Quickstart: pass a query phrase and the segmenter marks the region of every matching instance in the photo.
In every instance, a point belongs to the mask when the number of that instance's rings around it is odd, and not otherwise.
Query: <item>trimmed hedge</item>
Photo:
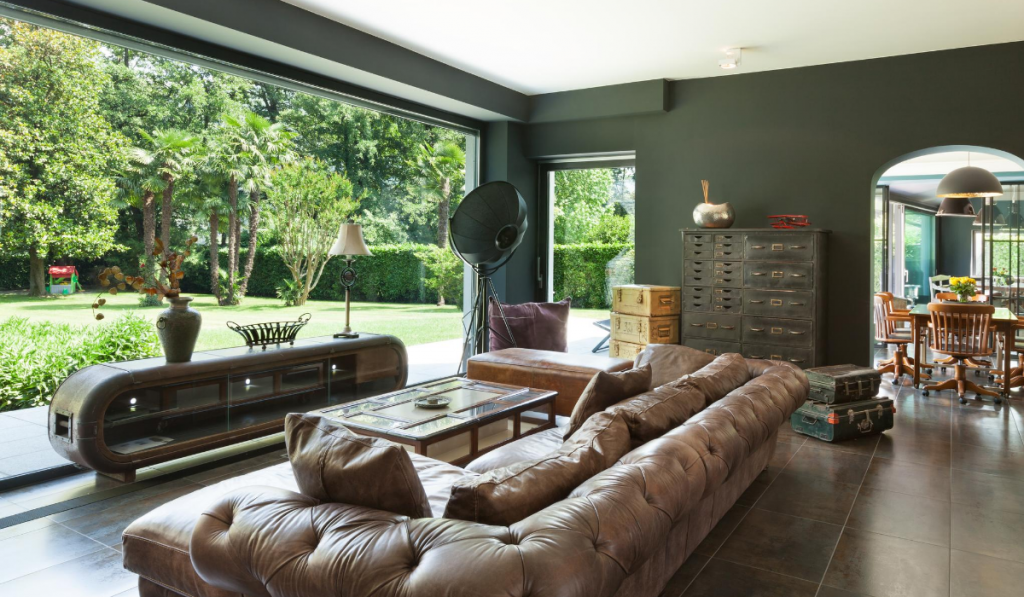
[[[585,243],[587,244],[556,245],[554,249],[554,300],[558,301],[568,296],[572,297],[572,306],[580,308],[607,308],[611,306],[611,287],[618,284],[633,283],[633,245],[628,243],[603,244],[599,243]]]
[[[21,257],[16,257],[0,258],[0,291],[22,289],[28,287],[30,270],[29,259],[26,255]]]
[[[425,287],[424,280],[428,274],[422,260],[415,254],[430,246],[410,244],[370,246],[373,256],[356,258],[353,266],[359,276],[352,290],[353,300],[377,302],[426,303],[436,300],[436,295]],[[247,296],[276,298],[276,287],[291,276],[275,247],[260,247],[257,251],[253,274],[247,290]],[[182,290],[187,293],[211,293],[207,247],[202,247],[186,260]],[[340,282],[341,273],[347,264],[339,257],[334,257],[327,263],[320,281],[310,295],[311,300],[338,300],[344,298],[344,290]],[[449,304],[459,304],[462,299],[462,289],[460,284],[453,296],[444,297]],[[226,267],[227,259],[226,249],[219,254],[222,268]],[[244,263],[246,251],[242,250],[240,260]]]

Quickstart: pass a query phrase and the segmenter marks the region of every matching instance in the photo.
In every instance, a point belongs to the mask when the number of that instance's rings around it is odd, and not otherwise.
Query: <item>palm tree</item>
[[[244,297],[254,264],[261,213],[261,191],[270,185],[270,175],[278,165],[290,159],[293,134],[280,123],[274,123],[250,111],[239,118],[230,115],[226,115],[215,142],[211,167],[225,177],[228,194],[228,290],[221,304],[232,304]],[[245,193],[249,210],[249,248],[240,283],[238,279],[238,273],[241,233],[240,227],[238,190],[240,186]]]
[[[431,145],[425,142],[418,149],[416,160],[408,163],[419,171],[419,184],[427,198],[438,204],[438,222],[437,245],[442,248],[448,248],[448,222],[453,192],[461,193],[465,175],[465,152],[456,142],[444,140]]]
[[[223,195],[225,185],[222,179],[214,173],[201,168],[198,176],[191,178],[181,194],[188,207],[190,213],[205,215],[209,226],[208,251],[208,260],[211,292],[220,304],[223,299],[220,283],[220,267],[219,254],[221,231],[221,213],[225,211],[225,203]]]
[[[143,216],[143,241],[145,253],[144,274],[147,286],[154,284],[156,275],[155,261],[151,257],[155,248],[156,226],[156,193],[163,191],[164,181],[152,166],[151,156],[147,151],[139,148],[130,148],[129,153],[129,162],[126,170],[116,177],[117,189],[114,202],[119,209],[134,207],[140,210]]]

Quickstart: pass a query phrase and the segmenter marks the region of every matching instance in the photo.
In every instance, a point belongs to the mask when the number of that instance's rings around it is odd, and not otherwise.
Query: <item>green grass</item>
[[[224,307],[218,306],[212,295],[194,295],[192,306],[202,314],[203,325],[196,349],[203,350],[240,346],[243,338],[225,326],[228,320],[243,325],[261,322],[294,320],[304,313],[312,314],[310,322],[300,331],[299,338],[332,334],[343,330],[345,318],[344,301],[310,301],[302,307],[284,307],[279,299],[247,297],[241,305]],[[409,346],[461,337],[461,316],[459,308],[454,306],[437,307],[432,305],[357,302],[352,304],[352,327],[356,331],[395,335]],[[31,320],[82,325],[101,325],[130,310],[153,322],[164,307],[140,308],[135,293],[110,298],[103,308],[106,321],[98,322],[93,319],[90,306],[97,295],[93,293],[79,293],[73,296],[33,298],[20,294],[0,294],[0,322],[17,315]]]

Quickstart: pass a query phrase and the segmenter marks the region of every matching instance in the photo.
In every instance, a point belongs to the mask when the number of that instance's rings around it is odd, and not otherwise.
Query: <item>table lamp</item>
[[[336,241],[329,251],[329,255],[333,256],[338,255],[344,256],[346,266],[341,275],[341,283],[345,289],[346,318],[344,330],[334,335],[335,338],[357,338],[359,333],[353,333],[350,326],[350,290],[356,279],[357,275],[352,266],[354,256],[373,256],[366,245],[362,235],[361,226],[350,221],[340,226],[339,233]]]

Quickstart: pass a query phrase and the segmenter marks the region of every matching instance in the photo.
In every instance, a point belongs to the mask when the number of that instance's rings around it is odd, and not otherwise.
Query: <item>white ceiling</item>
[[[969,163],[967,151],[955,151],[938,153],[920,156],[898,163],[887,170],[882,176],[881,183],[889,185],[891,193],[901,198],[918,201],[936,207],[941,201],[936,194],[938,185],[943,176],[957,168],[969,165],[984,168],[992,172],[1003,174],[1003,180],[1010,179],[1019,180],[1020,177],[1011,173],[1024,172],[1024,168],[1017,162],[998,155],[971,151]]]
[[[282,0],[524,93],[535,94],[654,79],[688,79],[798,67],[1024,40],[1024,0],[515,0],[375,0],[371,2],[344,0]],[[716,65],[724,48],[744,47],[741,68],[725,72]]]

